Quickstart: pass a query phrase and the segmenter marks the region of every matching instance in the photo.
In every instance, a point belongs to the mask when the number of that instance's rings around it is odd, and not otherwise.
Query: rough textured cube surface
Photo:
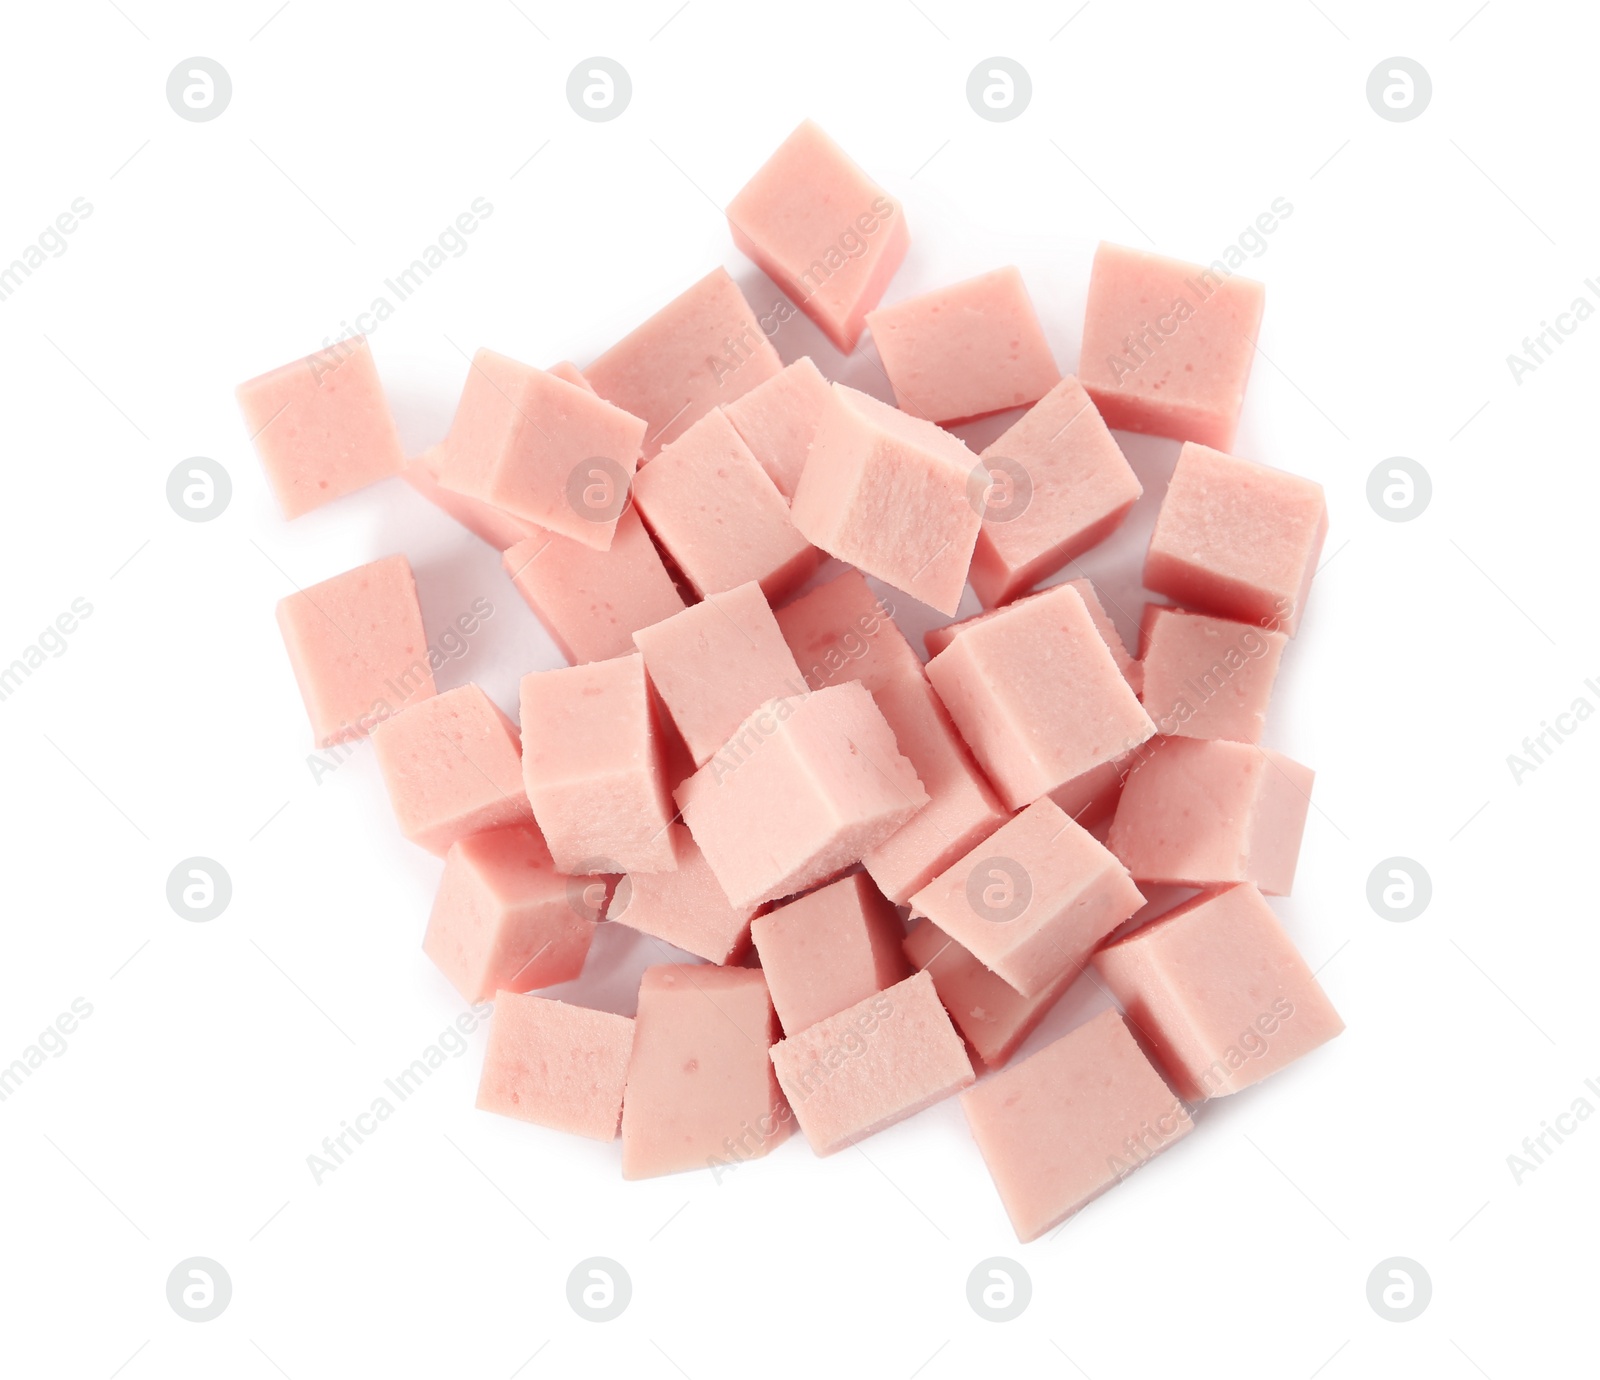
[[[958,1029],[985,1065],[995,1069],[1006,1062],[1075,979],[1081,970],[1066,969],[1056,981],[1032,997],[1024,997],[929,920],[919,920],[904,940],[904,951],[915,968],[929,971],[939,997]]]
[[[826,1156],[892,1125],[973,1083],[974,1075],[969,1058],[926,973],[918,973],[772,1046],[771,1058],[788,1103],[814,1151]]]
[[[450,848],[423,942],[424,951],[469,1003],[486,1000],[498,990],[524,992],[577,978],[582,969],[596,926],[593,918],[573,903],[568,878],[557,872],[538,829],[526,823],[462,838]]]
[[[685,826],[675,823],[669,831],[675,867],[671,871],[629,873],[612,894],[607,917],[711,962],[728,963],[737,960],[748,947],[754,906],[733,907]]]
[[[992,476],[969,578],[981,602],[988,608],[1009,602],[1106,538],[1122,522],[1143,488],[1079,381],[1069,376],[1058,383],[1015,424],[981,453],[980,461]]]
[[[866,319],[900,409],[935,422],[956,421],[1038,401],[1062,378],[1018,269],[1007,267],[870,312]]]
[[[641,980],[632,1051],[628,1067],[622,1118],[622,1170],[625,1178],[635,1179],[685,1170],[728,1165],[767,1154],[792,1131],[792,1119],[780,1093],[768,1058],[775,1022],[763,975],[755,969],[663,964],[646,970]]]
[[[1268,894],[1290,893],[1309,804],[1314,772],[1282,754],[1244,743],[1165,737],[1136,765],[1127,778],[1108,837],[1108,844],[1140,883],[1203,887],[1249,881]]]
[[[986,774],[1010,808],[1019,808],[1132,749],[1155,731],[1119,668],[1078,590],[1064,584],[967,626],[927,667],[927,675]]]
[[[783,1031],[793,1035],[870,997],[906,977],[910,971],[901,948],[902,928],[897,912],[864,875],[858,872],[795,900],[757,919],[750,928]]]
[[[722,411],[711,412],[667,446],[637,475],[634,493],[640,511],[657,540],[701,598],[755,580],[772,602],[778,602],[807,579],[821,561],[821,555],[796,528],[785,500]]]
[[[714,759],[677,787],[676,799],[685,820],[731,902],[741,907],[792,894],[838,874],[889,837],[929,799],[909,762],[898,752],[892,732],[866,689],[855,682],[772,702],[751,715]]]
[[[400,473],[405,462],[401,442],[365,338],[354,337],[241,384],[235,392],[258,455],[285,518],[293,518],[376,481]]]
[[[781,360],[739,289],[724,269],[716,268],[599,357],[583,372],[598,395],[647,422],[643,454],[648,459],[718,405],[729,403],[781,371]]]
[[[1117,1012],[1107,1010],[1015,1066],[996,1073],[962,1096],[963,1110],[1020,1242],[1031,1241],[1052,1228],[1194,1129],[1186,1109],[1146,1059]]]
[[[737,432],[786,500],[792,499],[820,418],[831,397],[830,385],[808,356],[801,358],[723,409]]]
[[[404,555],[394,555],[349,571],[285,597],[277,606],[277,620],[319,748],[367,734],[381,720],[436,693],[434,679],[412,572]]]
[[[517,729],[479,687],[471,683],[422,701],[378,725],[370,735],[397,820],[406,838],[442,857],[457,840],[486,830],[532,821],[532,811],[523,785]]]
[[[1027,807],[911,899],[913,914],[927,917],[1024,996],[1035,996],[1056,983],[1064,973],[1080,971],[1099,941],[1138,910],[1145,900],[1118,859],[1046,796]]]
[[[644,657],[647,672],[698,767],[706,764],[748,716],[768,700],[802,693],[806,685],[760,587],[753,581],[707,598],[665,620],[635,632],[633,640]]]
[[[504,550],[503,564],[512,581],[569,663],[576,664],[624,655],[634,650],[633,633],[683,610],[684,602],[635,510],[630,506],[617,520],[611,547],[603,552],[553,533],[539,533]]]
[[[666,793],[659,738],[642,659],[637,654],[529,675],[521,683],[521,721],[525,726],[522,763],[528,798],[560,871],[577,874],[666,871],[675,865],[668,826],[674,816]]]
[[[1157,1059],[1183,1095],[1193,1101],[1236,1092],[1258,1082],[1340,1033],[1345,1026],[1256,887],[1242,885],[1197,897],[1100,952],[1095,961],[1100,974],[1155,1050]]]
[[[839,350],[847,354],[855,348],[868,311],[874,308],[909,247],[909,235],[902,207],[879,187],[815,124],[808,120],[799,125],[731,202],[727,212],[733,240],[817,325]]]
[[[603,1141],[616,1138],[634,1026],[631,1018],[504,990],[496,998],[476,1104],[479,1109]]]
[[[1161,734],[1172,736],[1225,739],[1248,743],[1259,743],[1286,638],[1284,634],[1233,621],[1157,607],[1150,610],[1142,625],[1143,705]]]
[[[822,413],[792,505],[793,522],[807,538],[824,550],[949,615],[959,604],[981,519],[973,485],[977,458],[959,439],[923,420],[850,388],[835,383],[830,404]]]
[[[918,658],[891,618],[889,609],[857,571],[851,571],[813,590],[778,612],[779,624],[812,690],[856,679],[866,686],[893,732],[899,751],[910,761],[930,799],[899,831],[864,857],[864,865],[884,894],[898,905],[1002,822],[1006,813],[929,686]]]
[[[438,478],[445,487],[494,506],[518,518],[601,551],[609,547],[616,521],[623,509],[644,436],[644,421],[586,391],[542,371],[486,349],[475,354],[443,451]]]
[[[1159,511],[1145,564],[1144,585],[1197,609],[1295,635],[1328,528],[1327,508],[1321,486],[1312,481],[1192,443],[1183,446],[1170,484]]]
[[[1266,291],[1259,282],[1103,242],[1097,250],[1089,283],[1079,376],[1109,426],[1225,448],[1232,444],[1255,351]]]
[[[401,475],[414,490],[487,544],[502,552],[518,542],[540,534],[540,529],[489,504],[443,487],[437,479],[443,460],[444,448],[441,443],[406,463]]]

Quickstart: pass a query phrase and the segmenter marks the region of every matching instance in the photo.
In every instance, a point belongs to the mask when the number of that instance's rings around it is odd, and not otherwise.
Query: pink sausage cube
[[[438,478],[441,485],[598,550],[608,549],[643,444],[645,422],[587,391],[530,366],[488,350],[479,350],[473,360],[444,449]]]
[[[928,677],[981,766],[1008,806],[1017,809],[1132,749],[1154,734],[1154,728],[1120,670],[1078,590],[1064,584],[967,626],[927,667]]]
[[[673,823],[669,832],[675,870],[631,873],[619,883],[611,898],[606,917],[714,963],[723,964],[736,962],[747,950],[755,907],[733,907],[685,826]]]
[[[863,874],[857,872],[777,908],[752,922],[751,932],[783,1031],[794,1035],[906,978],[910,970],[900,946],[903,932],[898,913]]]
[[[958,1029],[986,1066],[996,1069],[1005,1063],[1082,971],[1066,969],[1057,980],[1031,998],[1023,996],[928,919],[921,919],[904,939],[904,951],[915,968],[929,971],[939,997]]]
[[[1013,1067],[994,1074],[962,1095],[962,1108],[1020,1242],[1032,1241],[1070,1216],[1194,1129],[1188,1112],[1144,1056],[1118,1013],[1108,1009]]]
[[[1099,941],[1143,906],[1144,898],[1117,858],[1046,796],[1028,806],[911,899],[912,914],[927,917],[1025,997],[1037,995],[1084,966]]]
[[[634,654],[562,669],[527,674],[521,682],[521,722],[525,725],[522,764],[527,796],[559,870],[569,874],[670,871],[675,863],[668,827],[674,816],[667,796],[659,733],[641,656]]]
[[[666,964],[647,969],[642,977],[621,1117],[623,1178],[636,1179],[703,1167],[716,1167],[764,1155],[790,1134],[793,1120],[778,1088],[767,1053],[774,1037],[774,1017],[763,974],[756,969]]]
[[[1315,773],[1279,753],[1244,743],[1174,737],[1164,739],[1133,768],[1126,782],[1106,841],[1139,883],[1203,887],[1250,881],[1270,896],[1290,894]]]
[[[1103,242],[1096,251],[1088,290],[1079,377],[1110,427],[1224,448],[1232,444],[1253,359],[1264,306],[1265,288],[1258,282],[1182,262]]]
[[[239,385],[235,393],[258,455],[284,516],[291,519],[369,484],[401,472],[405,458],[400,439],[365,338],[359,335]]]
[[[1322,487],[1315,482],[1191,443],[1184,444],[1158,514],[1144,568],[1144,585],[1203,611],[1295,635],[1327,531],[1328,517]]]
[[[442,443],[431,448],[415,459],[406,462],[402,476],[413,489],[487,544],[502,552],[529,537],[540,535],[540,529],[489,504],[443,487],[437,480],[445,448]]]
[[[922,671],[918,657],[893,620],[893,607],[873,591],[859,571],[850,570],[775,611],[778,624],[807,683],[813,689],[859,679],[873,693],[909,673]]]
[[[773,1045],[770,1056],[779,1082],[806,1137],[817,1155],[828,1155],[907,1118],[974,1082],[969,1058],[926,973],[917,973],[892,986]]]
[[[568,878],[557,872],[539,831],[529,823],[460,838],[449,850],[423,942],[423,950],[470,1004],[491,998],[496,991],[519,993],[575,979],[580,973],[595,930],[594,918],[572,902]]]
[[[618,517],[611,547],[602,552],[552,533],[539,532],[503,551],[503,564],[511,580],[570,664],[620,657],[634,650],[633,633],[682,611],[685,604],[636,511],[631,506]]]
[[[795,893],[842,872],[893,834],[929,799],[911,765],[897,750],[893,734],[865,687],[853,682],[769,703],[751,715],[713,760],[682,783],[675,793],[684,819],[731,902],[737,906],[752,906]]]
[[[737,432],[786,500],[792,499],[821,415],[831,397],[830,385],[808,356],[801,358],[723,409]]]
[[[909,247],[909,235],[902,207],[871,180],[817,125],[807,119],[789,136],[730,203],[727,213],[733,241],[810,317],[839,350],[847,355],[855,349],[867,312],[874,308]]]
[[[647,460],[717,406],[729,403],[780,372],[782,365],[777,353],[733,279],[719,266],[604,353],[583,372],[597,394],[647,423],[643,454]]]
[[[778,622],[812,690],[855,679],[867,687],[894,734],[898,749],[911,763],[930,798],[928,805],[862,860],[875,882],[889,899],[900,905],[937,873],[1005,821],[1006,813],[976,765],[928,683],[915,653],[893,622],[888,610],[858,571],[849,571],[777,612]]]
[[[1018,269],[1007,267],[867,313],[867,323],[900,409],[933,422],[953,422],[1039,401],[1062,379]]]
[[[1142,683],[1141,669],[1138,662],[1132,657],[1089,579],[1079,578],[1063,582],[1078,591],[1096,628],[1124,677],[1137,694]],[[924,642],[931,658],[937,655],[950,645],[958,633],[1006,611],[1002,608],[987,610],[958,621],[930,629],[924,634]],[[1051,592],[1046,589],[1025,596],[1017,601],[1017,605],[1043,597]]]
[[[1195,738],[1218,738],[1247,743],[1259,743],[1264,728],[1266,712],[1287,636],[1255,626],[1156,606],[1142,625],[1143,704],[1161,734]]]
[[[458,839],[492,829],[532,821],[533,814],[523,785],[517,729],[477,684],[468,684],[424,700],[377,725],[371,733],[374,749],[402,834],[418,845],[442,857]]]
[[[1109,536],[1121,524],[1143,488],[1078,379],[1066,377],[980,455],[992,479],[968,579],[983,605],[992,608],[1012,600]]]
[[[760,587],[752,581],[716,595],[634,633],[633,641],[644,657],[646,671],[688,747],[697,768],[710,760],[750,714],[768,700],[804,692],[805,683]]]
[[[612,1141],[617,1133],[635,1022],[630,1018],[529,995],[501,992],[496,998],[476,1104],[479,1109],[603,1141]]]
[[[435,694],[435,684],[411,567],[403,555],[394,555],[356,568],[283,598],[277,606],[277,619],[318,748],[368,734],[378,721]]]
[[[668,445],[638,473],[633,492],[640,512],[658,542],[701,598],[755,580],[770,601],[779,601],[809,577],[823,557],[797,529],[784,498],[721,410],[712,410]]]
[[[928,422],[847,387],[835,383],[830,404],[821,416],[791,507],[795,526],[818,547],[949,615],[960,601],[980,521],[971,486],[977,458],[959,439]]]
[[[1198,896],[1099,952],[1094,964],[1181,1093],[1192,1102],[1229,1094],[1253,1085],[1339,1034],[1345,1026],[1257,888],[1245,884]]]

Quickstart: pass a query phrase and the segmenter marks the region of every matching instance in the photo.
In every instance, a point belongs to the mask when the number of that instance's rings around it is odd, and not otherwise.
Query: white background
[[[853,1374],[1305,1377],[1577,1373],[1593,1367],[1594,1120],[1517,1185],[1505,1158],[1600,1078],[1593,904],[1577,882],[1593,853],[1593,720],[1518,785],[1505,758],[1600,673],[1592,627],[1596,322],[1517,386],[1505,358],[1597,273],[1593,6],[1276,0],[1235,4],[734,3],[385,5],[81,3],[7,8],[0,263],[18,255],[77,196],[94,212],[0,309],[5,474],[1,664],[81,597],[94,613],[1,708],[8,882],[0,973],[0,1063],[82,997],[94,1013],[0,1109],[0,1371],[17,1376],[432,1376]],[[234,383],[322,345],[478,196],[494,207],[468,245],[371,337],[409,451],[442,436],[473,348],[582,363],[718,262],[764,311],[777,293],[734,252],[718,208],[808,113],[907,206],[914,244],[890,300],[1008,262],[1020,264],[1063,370],[1075,368],[1089,260],[1100,237],[1208,261],[1280,196],[1294,206],[1250,270],[1270,291],[1237,451],[1323,482],[1333,517],[1326,564],[1279,682],[1268,742],[1319,770],[1295,894],[1277,908],[1350,1026],[1344,1037],[1254,1090],[1203,1109],[1194,1135],[1045,1241],[1018,1247],[953,1100],[827,1161],[796,1140],[716,1184],[706,1172],[624,1184],[616,1150],[473,1111],[483,1032],[319,1186],[305,1160],[456,1018],[461,1004],[417,947],[440,865],[397,836],[369,748],[316,782],[307,726],[271,615],[282,594],[396,549],[415,564],[430,635],[485,593],[496,611],[440,688],[476,678],[509,709],[518,676],[555,658],[490,552],[394,480],[288,525],[276,513],[231,397]],[[1123,438],[1149,492],[1122,535],[1087,562],[1132,631],[1139,555],[1175,445]],[[565,102],[567,72],[598,52],[632,73],[632,106],[612,124],[584,123]],[[1381,521],[1365,499],[1368,472],[1391,455],[1415,457],[1433,476],[1432,506],[1412,523]],[[184,123],[165,102],[167,73],[196,53],[226,66],[235,94],[214,123]],[[997,53],[1030,70],[1033,102],[1013,123],[980,121],[964,99],[968,72]],[[165,902],[167,873],[192,854],[222,861],[235,895],[217,921],[186,923]],[[1366,104],[1367,73],[1395,53],[1427,67],[1435,94],[1419,120],[1385,123]],[[580,1321],[564,1293],[572,1265],[597,1254],[623,1263],[635,1293],[615,1323]],[[984,1322],[965,1302],[971,1267],[996,1254],[1023,1262],[1034,1301],[1014,1323]],[[202,454],[232,474],[232,505],[213,523],[181,522],[164,497],[171,468]],[[1391,854],[1420,860],[1435,889],[1420,919],[1390,924],[1367,906],[1367,874]],[[181,1320],[164,1297],[171,1267],[194,1254],[222,1262],[235,1294],[215,1322]],[[1397,1254],[1423,1263],[1435,1293],[1415,1322],[1384,1321],[1365,1298],[1373,1265]],[[627,1013],[646,953],[614,929],[597,941],[581,997]],[[1076,1025],[1103,1000],[1080,984],[1028,1047]],[[775,342],[836,372],[840,361],[803,320]]]

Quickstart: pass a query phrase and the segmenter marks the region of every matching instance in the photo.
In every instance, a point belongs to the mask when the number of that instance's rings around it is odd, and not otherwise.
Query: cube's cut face
[[[750,928],[783,1030],[794,1035],[906,978],[910,970],[901,949],[902,930],[898,915],[865,875],[857,872],[779,907],[756,920]]]
[[[1008,806],[1017,809],[1132,750],[1154,734],[1154,726],[1144,712],[1077,589],[1063,584],[966,626],[926,667],[930,680],[979,763]]]
[[[1137,477],[1077,378],[1067,377],[1057,384],[1015,424],[981,453],[981,463],[992,476],[969,578],[981,602],[989,609],[1011,601],[1111,535],[1143,492]]]
[[[1230,1094],[1257,1083],[1339,1034],[1345,1026],[1257,888],[1244,884],[1200,895],[1101,951],[1094,960],[1097,970],[1152,1046],[1160,1063],[1182,1095],[1192,1101]]]
[[[538,829],[529,823],[472,835],[456,842],[449,851],[423,942],[424,951],[470,1004],[487,1000],[497,991],[523,992],[575,979],[580,973],[595,931],[594,919],[573,902],[568,879],[557,872]]]
[[[481,350],[474,356],[444,450],[438,478],[444,487],[489,504],[521,520],[599,551],[609,549],[617,521],[625,506],[645,435],[645,422],[588,391],[493,351]]]
[[[669,826],[673,817],[666,792],[659,734],[641,656],[634,654],[568,668],[528,674],[521,685],[521,719],[528,727],[523,743],[522,767],[528,798],[559,870],[571,874],[670,871],[675,864]]]
[[[1144,574],[1145,586],[1199,610],[1292,635],[1296,634],[1329,524],[1322,487],[1309,480],[1192,443],[1183,446],[1153,531]]]
[[[1213,738],[1259,744],[1287,635],[1243,623],[1154,606],[1144,619],[1143,685],[1142,702],[1161,734],[1194,738]]]
[[[1206,888],[1250,881],[1268,895],[1286,895],[1291,891],[1314,778],[1312,770],[1278,753],[1251,744],[1164,736],[1137,762],[1126,779],[1106,842],[1139,883]]]
[[[858,570],[850,570],[776,610],[776,619],[808,686],[814,690],[856,679],[873,693],[909,674],[920,674],[922,663],[895,623],[893,602],[876,594]]]
[[[600,356],[583,372],[597,394],[647,423],[642,449],[647,460],[719,405],[728,404],[782,371],[782,363],[766,332],[726,270],[717,267]]]
[[[788,504],[722,411],[716,409],[681,434],[642,469],[635,480],[635,497],[640,513],[661,546],[701,599],[755,580],[770,601],[778,603],[808,578],[823,558],[793,523]]]
[[[1060,381],[1060,374],[1018,269],[1007,267],[870,312],[866,320],[901,410],[934,422],[955,422],[1039,401]]]
[[[799,1124],[816,1153],[826,1156],[900,1121],[973,1083],[974,1073],[961,1040],[940,1003],[930,975],[920,972],[774,1045],[770,1054],[779,1082]]]
[[[712,760],[677,787],[676,798],[686,822],[728,897],[736,906],[751,906],[792,894],[835,876],[895,833],[929,799],[912,766],[897,749],[893,734],[868,692],[856,682],[772,702],[752,714]]]
[[[757,969],[663,964],[646,970],[642,978],[623,1103],[622,1128],[622,1169],[624,1178],[635,1179],[692,1169],[710,1168],[715,1172],[767,1154],[793,1130],[792,1114],[781,1096],[768,1056],[776,1025],[763,974]]]
[[[553,533],[538,533],[503,551],[503,565],[514,584],[571,665],[625,655],[634,649],[633,633],[683,611],[685,604],[636,511],[630,506],[617,520],[611,547],[603,552]]]
[[[804,356],[723,409],[739,435],[787,501],[792,498],[805,465],[807,453],[823,411],[831,396],[830,386],[810,358]]]
[[[1000,1071],[962,1095],[963,1109],[1020,1242],[1035,1240],[1194,1129],[1188,1112],[1144,1056],[1117,1011],[1106,1011],[1018,1064]]]
[[[359,567],[283,598],[277,608],[277,619],[319,748],[367,735],[378,722],[435,694],[435,683],[413,576],[405,556],[395,555]]]
[[[257,452],[284,516],[291,519],[369,484],[401,472],[406,457],[365,337],[352,337],[298,361],[287,364],[240,385],[235,393]]]
[[[806,685],[758,583],[750,582],[716,595],[637,632],[633,640],[643,655],[649,679],[665,705],[698,767],[708,762],[748,716],[768,700],[803,693]]]
[[[1088,292],[1079,377],[1109,426],[1227,449],[1232,444],[1255,351],[1266,291],[1260,283],[1229,274],[1218,266],[1201,267],[1102,242],[1095,256]]]
[[[634,1027],[633,1019],[505,990],[497,994],[476,1104],[479,1109],[602,1141],[616,1138]]]
[[[522,781],[519,740],[515,727],[478,685],[469,684],[426,699],[379,724],[370,735],[398,822],[405,837],[441,857],[460,839],[488,830],[532,821],[533,816]]]
[[[1035,996],[1083,967],[1099,942],[1141,907],[1145,900],[1117,858],[1046,796],[1019,813],[911,898],[913,914],[929,918],[1023,996]]]
[[[727,214],[734,242],[808,315],[843,354],[855,350],[867,313],[874,308],[907,252],[909,235],[902,206],[871,181],[818,126],[807,120],[792,133],[730,203]]]
[[[796,527],[818,547],[947,614],[953,613],[961,597],[980,523],[982,484],[974,481],[978,459],[956,436],[858,391],[834,384],[832,401],[819,422],[791,508]]]
[[[613,891],[606,917],[715,964],[738,962],[748,948],[754,907],[735,907],[728,899],[685,826],[674,823],[669,832],[675,866],[669,871],[630,873]]]

